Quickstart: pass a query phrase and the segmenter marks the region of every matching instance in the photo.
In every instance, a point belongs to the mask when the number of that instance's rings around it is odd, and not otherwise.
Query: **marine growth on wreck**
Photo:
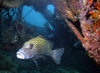
[[[0,37],[0,73],[29,73],[56,73],[65,73],[67,72],[72,73],[70,72],[77,73],[100,73],[100,0],[0,0],[0,32],[1,30]],[[18,57],[20,56],[21,58],[28,56],[28,54],[25,54],[26,56],[23,55],[23,51],[18,50],[21,49],[30,49],[30,47],[34,48],[34,45],[32,45],[32,42],[36,45],[37,43],[36,39],[36,44],[34,42],[35,41],[30,42],[30,44],[26,45],[28,47],[24,47],[24,43],[29,40],[38,36],[42,36],[40,39],[46,40],[46,44],[42,46],[43,47],[43,51],[41,50],[41,43],[37,45],[36,47],[39,51],[36,51],[39,55],[35,56],[35,59],[30,60],[17,59],[16,54],[17,50],[21,53],[17,53]],[[61,63],[58,65],[56,65],[51,58],[47,57],[45,61],[44,57],[45,55],[43,54],[45,51],[46,56],[50,55],[52,58],[57,55],[53,53],[55,55],[51,56],[50,52],[49,55],[46,51],[47,50],[45,47],[47,46],[49,49],[54,48],[51,50],[55,50],[55,48],[64,48],[63,54],[61,54],[62,58],[61,59]],[[33,10],[42,16],[47,21],[42,24],[39,20],[43,21],[39,18],[38,18],[37,22],[43,25],[44,26],[42,27],[36,23],[35,24],[35,25],[30,22],[27,21],[27,19],[31,20],[35,20],[33,15],[31,15]],[[23,8],[26,6],[30,7],[30,9],[23,17]],[[54,13],[53,13],[48,9],[48,5],[52,5],[54,8]],[[39,70],[34,66],[39,66],[40,70]],[[52,45],[48,40],[53,41]],[[28,18],[26,17],[30,14],[31,16]],[[24,52],[30,52],[25,50]],[[40,50],[42,52],[44,52],[40,54]],[[38,60],[37,61],[37,57],[39,58]],[[53,44],[54,42],[54,46],[52,46]],[[32,16],[33,18],[30,17]],[[43,41],[42,44],[44,43]],[[41,55],[41,59],[40,56]]]

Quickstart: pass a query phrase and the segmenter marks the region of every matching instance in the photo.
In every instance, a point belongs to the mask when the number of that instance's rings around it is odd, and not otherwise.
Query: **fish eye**
[[[30,44],[29,47],[29,49],[32,49],[33,48],[33,44]]]

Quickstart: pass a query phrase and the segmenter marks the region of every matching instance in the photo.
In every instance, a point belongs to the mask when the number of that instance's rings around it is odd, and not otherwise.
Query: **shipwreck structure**
[[[16,14],[20,17],[18,18],[22,18],[21,15],[22,9],[24,5],[31,6],[37,11],[41,13],[44,17],[51,25],[55,30],[57,25],[57,23],[56,25],[55,19],[53,19],[53,14],[47,9],[47,5],[49,4],[53,4],[55,8],[55,13],[57,21],[58,20],[64,19],[66,23],[73,31],[77,37],[81,42],[83,46],[88,53],[88,55],[96,61],[99,66],[100,64],[100,1],[98,0],[0,0],[0,12],[1,10],[0,21],[3,26],[4,24],[2,23],[8,23],[5,21],[7,21],[5,17],[7,14],[9,18],[12,19],[13,15]],[[11,10],[15,13],[11,16],[9,14],[9,8],[14,8]],[[23,34],[22,32],[23,36],[22,35],[19,36],[23,37],[24,36],[25,37],[25,32],[23,31],[24,32]],[[13,9],[16,8],[18,9],[18,12],[15,12],[17,11]],[[18,26],[22,26],[24,25],[19,25],[15,27],[21,28]],[[7,12],[3,17],[1,16],[6,12]],[[21,30],[17,30],[19,34]],[[2,9],[6,11],[2,12]],[[51,19],[55,21],[52,22]]]

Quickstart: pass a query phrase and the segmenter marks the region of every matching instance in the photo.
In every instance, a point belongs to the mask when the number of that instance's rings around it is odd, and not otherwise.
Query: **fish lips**
[[[17,54],[17,58],[23,59],[27,59],[27,56],[24,54],[26,53],[24,53],[19,50],[16,54]]]

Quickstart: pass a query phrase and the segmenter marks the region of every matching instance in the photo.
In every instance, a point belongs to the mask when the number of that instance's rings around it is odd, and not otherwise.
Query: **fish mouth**
[[[27,58],[25,54],[22,52],[18,51],[17,54],[17,58],[24,59],[26,59]]]

